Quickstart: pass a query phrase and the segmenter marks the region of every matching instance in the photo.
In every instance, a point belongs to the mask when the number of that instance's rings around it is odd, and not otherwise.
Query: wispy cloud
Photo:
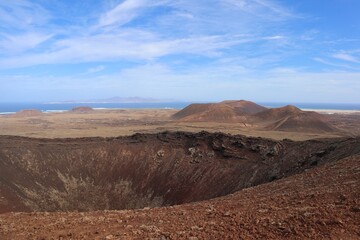
[[[44,42],[48,40],[53,36],[52,34],[48,34],[33,32],[28,32],[26,33],[20,34],[18,35],[0,34],[0,49],[1,49],[3,53],[7,53],[10,55],[18,54],[24,51],[35,48],[36,47]]]
[[[306,19],[288,1],[272,0],[124,0],[96,1],[96,7],[92,7],[92,2],[80,1],[73,4],[67,1],[54,1],[55,6],[44,0],[15,0],[11,1],[0,1],[0,98],[21,84],[26,88],[52,89],[54,95],[57,88],[69,90],[86,85],[95,92],[99,86],[110,94],[126,89],[126,93],[146,96],[146,90],[167,98],[166,94],[178,93],[179,97],[191,89],[194,96],[204,99],[208,96],[250,97],[254,89],[260,89],[263,93],[274,92],[272,97],[276,98],[277,89],[284,89],[283,95],[296,95],[296,91],[315,80],[319,87],[325,89],[327,85],[344,79],[345,83],[353,83],[358,76],[358,65],[360,58],[359,52],[343,45],[358,43],[356,42],[333,41],[312,20]],[[330,88],[325,96],[329,98],[336,88]],[[30,76],[17,78],[13,77],[26,74]],[[209,86],[208,90],[202,92],[203,86]],[[300,28],[301,20],[306,22]],[[349,36],[349,40],[358,38]]]
[[[225,2],[234,6],[241,10],[250,14],[256,15],[258,17],[263,19],[274,20],[284,20],[288,18],[292,18],[297,17],[297,15],[274,1],[268,0],[225,0]]]
[[[338,59],[345,61],[356,63],[360,63],[360,60],[358,58],[347,53],[335,53],[337,54],[333,54],[332,57]]]
[[[264,40],[279,40],[287,38],[286,37],[279,35],[274,35],[276,36],[271,36],[263,37]]]
[[[11,93],[16,94],[22,93],[30,99],[38,100],[40,97],[35,94],[40,91],[46,91],[51,100],[71,99],[75,96],[79,99],[88,99],[100,92],[107,95],[103,97],[116,95],[129,96],[138,95],[152,97],[167,98],[196,101],[223,100],[225,95],[228,99],[246,98],[258,101],[283,101],[302,102],[316,101],[323,102],[333,102],[336,95],[343,94],[341,102],[354,102],[358,100],[357,95],[360,90],[358,82],[360,72],[347,72],[337,71],[315,72],[289,68],[276,68],[260,72],[245,68],[238,65],[225,63],[200,67],[196,70],[192,69],[180,72],[167,65],[156,63],[152,63],[124,69],[116,73],[96,76],[84,76],[54,77],[44,76],[37,79],[41,84],[37,85],[31,84],[35,79],[30,76],[24,76],[0,78],[0,100]],[[17,88],[9,82],[15,82],[23,88]],[[253,89],[256,84],[256,90]],[[86,85],[86,91],[83,90]]]
[[[254,2],[255,2],[266,9],[272,11],[272,12],[285,17],[298,17],[298,14],[296,14],[288,9],[273,1],[265,0],[254,0]]]
[[[121,25],[125,24],[129,22],[134,19],[137,15],[137,11],[148,4],[148,0],[125,0],[114,8],[103,14],[100,18],[99,22],[99,26],[106,26],[114,24]]]
[[[67,26],[68,32],[62,32],[60,27],[53,23],[51,29],[56,29],[49,33],[40,26],[52,18],[49,12],[38,5],[24,0],[13,1],[11,6],[16,14],[2,15],[3,20],[7,25],[21,28],[20,19],[25,18],[29,19],[27,24],[32,26],[30,32],[27,27],[21,34],[9,31],[0,35],[0,47],[4,53],[12,53],[0,59],[1,68],[12,68],[43,64],[74,63],[98,61],[106,61],[142,59],[146,61],[177,54],[187,54],[205,56],[212,58],[222,56],[227,49],[236,46],[249,43],[260,43],[264,41],[277,41],[286,39],[283,35],[269,34],[253,27],[257,25],[258,17],[256,13],[261,14],[266,11],[285,18],[291,15],[284,8],[270,0],[242,1],[226,0],[227,4],[217,0],[211,0],[211,4],[216,7],[216,11],[211,10],[210,6],[203,1],[197,2],[191,2],[183,0],[163,0],[159,1],[141,0],[125,0],[104,12],[99,14],[98,20],[87,26]],[[170,10],[166,13],[161,14],[157,17],[145,19],[152,24],[141,27],[132,24],[136,19],[142,17],[143,13],[158,7],[165,7]],[[225,24],[217,26],[212,23],[216,22],[221,23],[224,16],[228,18],[225,23],[235,22],[234,26],[225,33],[219,31]],[[200,23],[202,29],[206,29],[210,32],[201,31],[194,33],[181,31],[182,25],[187,29],[196,29]],[[164,21],[172,27],[176,26],[180,33],[176,34],[168,29],[168,25],[163,25]],[[239,9],[230,8],[228,4],[237,5]],[[5,11],[5,5],[0,3],[0,10]],[[243,15],[240,11],[251,13],[250,15]],[[178,24],[184,21],[184,16],[187,16],[184,24]],[[38,47],[46,41],[46,46]],[[239,22],[245,22],[240,27]]]
[[[23,29],[27,30],[30,27],[39,26],[49,21],[50,15],[44,8],[37,4],[30,1],[22,0],[15,0],[13,1],[0,1],[0,29]]]
[[[0,59],[0,68],[12,68],[43,64],[71,63],[75,63],[99,61],[113,61],[121,59],[134,60],[153,60],[165,56],[182,54],[199,55],[215,58],[222,55],[222,51],[233,46],[245,44],[283,39],[283,37],[277,36],[262,37],[222,35],[216,36],[204,36],[175,39],[163,40],[151,33],[140,31],[129,30],[120,32],[104,34],[99,34],[86,37],[70,38],[57,41],[54,45],[54,50],[47,52],[28,54]]]
[[[98,27],[102,27],[111,25],[115,25],[120,26],[130,22],[140,15],[141,10],[152,7],[160,6],[165,4],[170,1],[164,0],[159,0],[155,1],[147,0],[125,0],[100,16]]]
[[[359,68],[356,68],[346,64],[342,64],[329,61],[319,57],[314,57],[316,58],[312,58],[316,61],[323,64],[338,68],[342,68],[354,70],[359,70]]]
[[[101,65],[91,68],[88,69],[87,73],[95,73],[100,72],[106,69],[107,68],[103,65]]]

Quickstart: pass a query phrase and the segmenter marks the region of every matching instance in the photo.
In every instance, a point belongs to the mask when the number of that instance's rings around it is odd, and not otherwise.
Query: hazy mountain
[[[50,102],[53,103],[146,103],[165,102],[173,102],[176,100],[170,99],[156,99],[152,98],[132,97],[110,97],[112,98],[100,99],[80,100],[72,100],[56,102]]]

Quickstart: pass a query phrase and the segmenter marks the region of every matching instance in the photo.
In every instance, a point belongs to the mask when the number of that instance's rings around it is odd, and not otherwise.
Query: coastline
[[[306,111],[313,111],[322,114],[360,114],[360,110],[347,110],[331,109],[313,109],[305,108],[301,108],[301,110]]]
[[[322,114],[343,114],[352,115],[352,114],[356,115],[360,114],[360,110],[352,110],[340,109],[342,110],[336,109],[324,109],[304,108],[299,108],[303,111],[311,111],[316,112]],[[155,107],[153,108],[92,108],[96,111],[106,111],[127,110],[176,110],[176,108],[168,107],[161,107],[157,108]],[[71,110],[68,110],[62,109],[60,110],[42,110],[42,112],[46,114],[49,113],[62,113],[71,112]],[[0,116],[3,115],[11,115],[17,113],[15,112],[0,112]],[[180,110],[182,109],[177,109]]]

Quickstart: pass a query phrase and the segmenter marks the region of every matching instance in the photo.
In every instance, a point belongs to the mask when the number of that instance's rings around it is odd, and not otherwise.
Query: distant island
[[[156,99],[152,98],[132,97],[110,97],[112,98],[101,99],[81,100],[72,100],[56,102],[50,102],[47,104],[55,104],[74,103],[149,103],[168,102],[176,102],[175,100],[171,99]]]

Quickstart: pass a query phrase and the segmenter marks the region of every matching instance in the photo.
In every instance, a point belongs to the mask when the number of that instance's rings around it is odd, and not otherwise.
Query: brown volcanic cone
[[[226,122],[232,122],[237,121],[237,114],[233,107],[226,104],[220,103],[216,103],[214,104],[192,104],[175,114],[174,113],[173,118],[177,120],[188,121],[212,121],[219,122],[217,121]]]
[[[212,104],[190,104],[190,105],[186,107],[172,116],[174,117],[172,118],[177,119],[181,119],[195,114],[199,114],[208,110],[210,106],[210,105],[214,105]]]
[[[236,122],[246,120],[246,116],[252,114],[259,113],[268,109],[264,107],[252,102],[243,100],[229,100],[218,103],[206,104],[192,104],[177,113],[173,115],[173,118],[177,120],[188,121],[198,121],[221,122]]]
[[[272,108],[254,115],[260,119],[265,120],[279,120],[283,118],[291,116],[300,114],[304,112],[300,109],[292,105],[286,105],[288,106],[277,108]]]
[[[304,132],[331,132],[336,131],[336,128],[326,121],[326,118],[319,114],[315,112],[311,112],[303,111],[296,107],[291,105],[283,107],[270,109],[259,113],[255,115],[257,121],[261,121],[267,124],[266,129],[271,130],[283,131]]]
[[[17,111],[19,112],[15,113],[15,116],[20,117],[26,117],[39,116],[43,114],[41,111],[34,109],[24,109],[26,110]]]
[[[76,107],[71,110],[71,112],[76,112],[81,113],[94,111],[93,108],[86,106],[79,106],[81,107]]]
[[[242,100],[228,100],[226,101],[220,102],[234,108],[237,113],[242,114],[255,114],[263,111],[268,110],[267,108],[250,101]]]
[[[309,132],[331,132],[336,131],[336,129],[328,123],[324,121],[320,118],[314,114],[300,114],[302,115],[292,116],[287,118],[275,124],[273,129],[284,131]]]

